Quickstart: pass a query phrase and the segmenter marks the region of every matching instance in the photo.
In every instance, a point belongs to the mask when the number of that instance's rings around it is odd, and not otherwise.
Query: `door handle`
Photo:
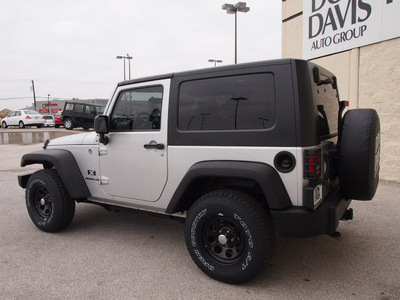
[[[165,148],[164,144],[160,143],[162,144],[145,144],[144,147],[146,149],[154,149],[163,150]]]

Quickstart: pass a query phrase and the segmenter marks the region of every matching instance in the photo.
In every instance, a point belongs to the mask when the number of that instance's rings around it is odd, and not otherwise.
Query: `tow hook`
[[[342,221],[353,220],[353,209],[351,208],[347,209],[346,211],[341,218]]]
[[[352,220],[353,218],[353,210],[352,208],[348,208],[343,215],[340,220],[343,221]],[[341,233],[337,231],[334,232],[328,235],[331,237],[334,238],[339,238],[341,237]]]

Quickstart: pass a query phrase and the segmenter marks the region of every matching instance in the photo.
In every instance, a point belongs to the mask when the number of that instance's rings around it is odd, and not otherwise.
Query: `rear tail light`
[[[321,176],[321,150],[319,149],[314,149],[312,150],[305,150],[304,155],[304,179],[310,179],[308,180],[317,179]]]
[[[24,118],[26,119],[31,119],[31,117],[29,115]]]

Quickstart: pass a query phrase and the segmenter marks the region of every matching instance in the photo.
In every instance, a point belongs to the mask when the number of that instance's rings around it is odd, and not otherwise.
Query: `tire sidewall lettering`
[[[238,220],[244,231],[246,235],[248,243],[248,246],[251,248],[249,249],[253,249],[254,245],[254,243],[252,235],[250,231],[250,230],[247,225],[242,219],[242,218],[235,213],[234,216],[235,219]]]
[[[195,249],[194,252],[201,263],[207,268],[211,271],[214,271],[215,269],[215,267],[206,261],[198,249]]]
[[[200,262],[204,266],[210,271],[215,271],[215,266],[208,260],[206,255],[204,255],[202,250],[198,247],[200,242],[198,238],[201,234],[198,232],[201,227],[202,222],[206,219],[207,213],[211,213],[206,209],[204,209],[198,213],[192,222],[190,230],[190,240],[195,256]],[[242,262],[238,266],[241,271],[245,271],[250,265],[253,259],[252,251],[251,251],[254,247],[254,240],[248,225],[246,223],[237,213],[233,213],[232,218],[242,230],[247,240],[247,244],[248,248],[247,252],[243,255]]]
[[[193,247],[197,247],[196,238],[196,229],[201,218],[202,218],[206,215],[207,211],[207,209],[204,209],[196,216],[192,224],[191,229],[191,242]]]
[[[216,270],[214,266],[208,262],[206,260],[203,256],[200,249],[197,246],[197,241],[196,236],[198,236],[197,231],[198,226],[200,221],[205,217],[207,213],[207,209],[203,209],[200,213],[197,214],[192,223],[190,233],[191,244],[193,248],[194,253],[199,261],[209,270],[212,271]]]

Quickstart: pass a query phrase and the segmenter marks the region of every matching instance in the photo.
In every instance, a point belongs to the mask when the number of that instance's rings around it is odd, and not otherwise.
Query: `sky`
[[[131,66],[131,77],[136,78],[174,72],[213,67],[208,59],[219,59],[224,61],[220,65],[234,64],[234,15],[229,15],[222,8],[224,0],[87,0],[0,0],[0,110],[7,108],[13,110],[31,106],[33,102],[32,79],[34,83],[37,100],[46,100],[50,93],[50,101],[54,99],[91,99],[96,98],[109,99],[114,91],[116,83],[124,79],[123,60],[117,60],[116,56],[132,55]],[[281,0],[250,0],[246,2],[250,9],[249,13],[238,13],[238,63],[281,58]],[[128,64],[126,60],[126,78],[128,78]],[[234,4],[238,2],[226,2]]]

